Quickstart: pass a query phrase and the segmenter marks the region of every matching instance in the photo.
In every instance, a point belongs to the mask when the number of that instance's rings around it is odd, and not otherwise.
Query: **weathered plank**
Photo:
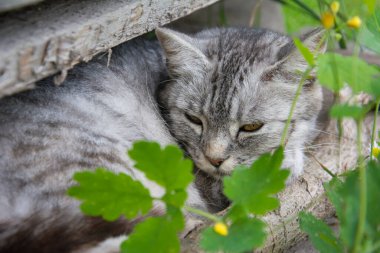
[[[41,4],[18,11],[0,15],[0,97],[24,90],[33,86],[33,82],[60,71],[64,73],[80,61],[87,61],[97,54],[130,39],[147,32],[219,0],[91,0],[56,0],[43,2]]]

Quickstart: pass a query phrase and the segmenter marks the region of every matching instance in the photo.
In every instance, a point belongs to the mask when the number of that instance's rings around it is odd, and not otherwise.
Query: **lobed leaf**
[[[356,231],[358,225],[359,209],[359,198],[360,194],[359,185],[359,174],[357,170],[347,173],[344,183],[336,179],[335,179],[325,185],[326,191],[329,198],[336,209],[340,224],[340,239],[347,247],[347,248],[352,250],[355,239]],[[380,192],[380,166],[379,161],[372,161],[367,164],[366,170],[367,172],[367,181],[366,188],[367,192],[366,215],[365,232],[366,244],[374,244],[380,242],[380,215],[380,204],[379,200]],[[362,242],[362,246],[364,247],[364,242]]]
[[[166,217],[150,217],[145,220],[137,225],[134,229],[133,233],[122,243],[121,248],[122,253],[178,253],[180,250],[180,243],[177,234],[177,229],[176,224],[166,219]]]
[[[318,57],[317,64],[318,65],[317,74],[318,79],[321,84],[332,91],[337,92],[347,84],[350,86],[355,93],[361,92],[361,91],[373,93],[374,91],[373,83],[378,79],[379,71],[374,67],[357,57],[349,56],[344,56],[334,53],[326,53]]]
[[[284,155],[281,146],[272,155],[268,153],[262,155],[254,162],[250,168],[240,167],[235,170],[232,175],[224,178],[224,193],[235,205],[239,205],[249,213],[261,215],[269,211],[273,210],[279,206],[279,200],[273,195],[285,188],[285,181],[289,175],[289,171],[280,169]]]
[[[371,50],[379,54],[380,54],[380,10],[377,10],[366,22],[364,27],[361,30],[359,35],[359,39],[360,43],[364,45]]]
[[[365,117],[365,116],[371,108],[371,106],[360,106],[344,104],[335,104],[330,110],[330,116],[334,118],[344,118],[348,117],[356,119],[361,119]]]
[[[300,220],[300,229],[307,233],[314,247],[320,252],[326,252],[335,253],[333,252],[339,253],[344,252],[343,247],[340,241],[336,238],[332,229],[328,225],[316,218],[312,215],[304,212],[300,212],[299,216]]]
[[[129,156],[136,162],[135,167],[144,172],[147,178],[156,182],[166,188],[167,192],[174,190],[185,190],[189,183],[193,180],[192,169],[192,164],[191,160],[183,158],[183,153],[178,147],[170,145],[161,150],[159,143],[144,141],[134,142],[133,148],[129,152]]]
[[[264,243],[266,236],[265,227],[266,227],[265,223],[260,220],[256,218],[250,218],[246,217],[236,221],[229,227],[228,235],[224,236],[217,234],[212,228],[208,228],[202,232],[200,244],[203,249],[209,252],[244,252],[249,251],[260,246]]]
[[[74,174],[74,180],[80,184],[70,188],[67,194],[82,201],[81,209],[86,215],[95,216],[101,216],[108,221],[113,221],[117,219],[122,215],[130,219],[134,218],[139,215],[146,214],[152,207],[152,199],[148,190],[138,181],[133,180],[131,177],[123,173],[116,174],[110,171],[100,168],[99,168],[94,171],[88,171],[78,172]]]

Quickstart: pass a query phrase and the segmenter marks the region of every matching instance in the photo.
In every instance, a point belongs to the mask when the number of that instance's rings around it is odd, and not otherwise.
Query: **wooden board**
[[[186,15],[196,10],[218,1],[217,0],[76,0],[56,0],[52,1],[45,1],[40,4],[16,11],[0,15],[0,97],[12,94],[33,87],[34,82],[55,73],[60,71],[63,75],[76,64],[82,61],[88,61],[95,55],[119,44]]]

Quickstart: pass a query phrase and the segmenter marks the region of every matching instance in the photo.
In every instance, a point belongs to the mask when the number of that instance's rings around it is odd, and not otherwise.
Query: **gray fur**
[[[156,32],[167,58],[168,71],[172,80],[164,84],[160,90],[159,99],[163,114],[173,135],[193,159],[198,168],[218,178],[231,172],[239,164],[249,165],[261,154],[271,151],[280,145],[280,140],[301,75],[306,70],[307,64],[296,49],[291,38],[269,31],[244,28],[223,28],[209,30],[190,36],[162,28]],[[311,76],[305,84],[295,110],[286,145],[284,167],[290,167],[294,178],[301,174],[303,166],[303,147],[315,137],[316,120],[322,105],[322,92],[320,86],[314,83],[315,78]],[[316,50],[322,34],[319,30],[305,36],[304,42],[312,51]],[[250,133],[239,131],[240,126],[252,123],[264,123],[263,127],[256,131]],[[195,116],[202,121],[202,125],[192,123],[184,114]],[[212,165],[213,161],[223,161],[219,167]]]
[[[0,100],[0,252],[70,252],[78,246],[95,242],[116,235],[130,231],[134,221],[119,220],[113,223],[107,223],[98,218],[85,218],[80,212],[78,206],[79,202],[66,196],[66,189],[73,184],[71,177],[76,170],[93,169],[101,166],[113,171],[127,173],[143,183],[156,196],[163,195],[163,189],[146,179],[142,173],[134,169],[126,153],[133,141],[143,139],[154,140],[163,145],[174,143],[158,111],[153,94],[156,87],[167,75],[158,43],[139,39],[125,44],[114,49],[109,67],[107,67],[107,54],[86,64],[81,64],[70,71],[68,77],[61,86],[56,87],[51,79],[42,80],[36,89]],[[189,204],[203,207],[196,189],[191,185]],[[163,213],[163,207],[156,205],[151,214]]]
[[[160,28],[157,34],[165,53],[164,57],[157,42],[135,40],[114,48],[109,68],[106,54],[90,62],[75,67],[61,86],[55,87],[51,78],[41,81],[36,89],[0,100],[0,252],[72,252],[82,245],[88,245],[130,231],[135,221],[119,220],[113,223],[106,223],[97,218],[86,218],[79,211],[77,201],[66,196],[66,190],[74,182],[70,179],[75,171],[103,166],[113,171],[127,173],[143,183],[156,196],[163,194],[163,190],[148,180],[134,168],[126,153],[132,142],[141,139],[155,140],[164,145],[177,141],[193,159],[198,169],[205,171],[197,173],[197,185],[208,205],[215,203],[210,209],[215,210],[229,203],[221,195],[219,177],[230,173],[237,164],[249,164],[261,154],[277,147],[300,76],[297,71],[303,71],[307,65],[295,50],[290,38],[269,31],[231,28],[210,30],[191,36]],[[303,90],[292,123],[286,147],[286,159],[283,165],[291,167],[294,175],[299,175],[302,170],[303,145],[313,139],[316,118],[321,107],[322,95],[320,87],[311,78]],[[204,202],[200,199],[196,186],[190,185],[188,205],[204,208]],[[255,133],[237,133],[242,124],[261,122],[265,125]],[[168,127],[161,118],[154,100],[154,94],[160,83],[159,102]],[[318,34],[310,34],[304,41],[313,50],[319,39]],[[193,124],[184,116],[185,112],[200,118],[204,127]],[[205,156],[215,160],[226,159],[217,169]],[[162,206],[156,205],[151,214],[163,213]]]

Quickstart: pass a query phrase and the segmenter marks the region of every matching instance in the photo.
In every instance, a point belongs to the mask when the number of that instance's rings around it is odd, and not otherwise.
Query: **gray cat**
[[[130,222],[121,219],[110,224],[98,218],[84,217],[80,212],[77,201],[66,196],[67,188],[73,184],[71,177],[76,170],[92,169],[102,166],[116,172],[124,172],[139,180],[156,196],[163,195],[163,189],[148,181],[143,174],[133,168],[132,163],[126,153],[133,141],[143,139],[154,140],[163,145],[175,143],[159,114],[154,98],[153,93],[159,83],[167,77],[159,43],[146,41],[140,39],[125,44],[114,49],[109,67],[107,67],[107,55],[85,64],[81,64],[70,71],[64,83],[56,88],[51,78],[41,81],[36,89],[1,99],[0,104],[0,252],[70,252],[83,244],[95,243],[109,237],[129,232],[136,221]],[[205,209],[197,190],[190,185],[188,204]],[[151,214],[163,213],[163,206],[156,205]]]
[[[71,177],[75,171],[103,166],[113,171],[126,173],[141,181],[156,196],[162,194],[162,189],[145,178],[143,174],[134,169],[126,153],[132,142],[139,139],[155,140],[164,145],[177,141],[194,161],[196,166],[203,173],[198,173],[197,187],[202,190],[203,200],[194,184],[190,186],[188,204],[200,208],[210,207],[210,202],[217,202],[215,206],[227,204],[220,197],[219,178],[230,173],[236,164],[250,164],[258,155],[276,148],[290,108],[300,74],[306,67],[304,60],[297,52],[290,38],[265,30],[231,28],[207,30],[192,37],[166,29],[158,29],[157,36],[164,50],[165,57],[157,42],[150,42],[139,39],[124,44],[114,49],[109,67],[105,56],[75,67],[61,86],[55,88],[51,78],[41,81],[36,89],[0,99],[0,252],[70,252],[92,246],[106,238],[130,232],[135,221],[119,220],[109,224],[97,218],[83,217],[78,208],[78,202],[64,195],[67,189],[72,183]],[[303,146],[313,138],[316,119],[322,103],[321,88],[310,78],[305,85],[293,119],[287,142],[284,166],[291,168],[295,177],[301,173],[303,164]],[[320,39],[320,33],[311,33],[304,41],[313,51]],[[161,119],[154,97],[157,90],[161,111],[168,125]],[[150,214],[155,215],[163,212],[162,206],[156,205]],[[109,246],[117,250],[118,242]]]
[[[255,30],[246,28],[209,29],[192,37],[165,29],[158,30],[157,35],[166,54],[168,70],[171,80],[160,87],[159,100],[164,117],[168,123],[171,133],[192,158],[198,168],[217,178],[230,174],[238,164],[250,165],[258,156],[279,147],[281,135],[288,117],[292,102],[302,75],[308,65],[295,47],[292,38],[265,30]],[[315,83],[315,73],[311,73],[303,87],[293,118],[286,143],[284,167],[291,168],[293,178],[302,174],[304,145],[313,140],[317,132],[317,118],[321,110],[323,97],[321,87]],[[304,36],[304,44],[315,52],[319,46],[319,52],[325,51],[325,44],[319,45],[323,32],[317,29]]]

